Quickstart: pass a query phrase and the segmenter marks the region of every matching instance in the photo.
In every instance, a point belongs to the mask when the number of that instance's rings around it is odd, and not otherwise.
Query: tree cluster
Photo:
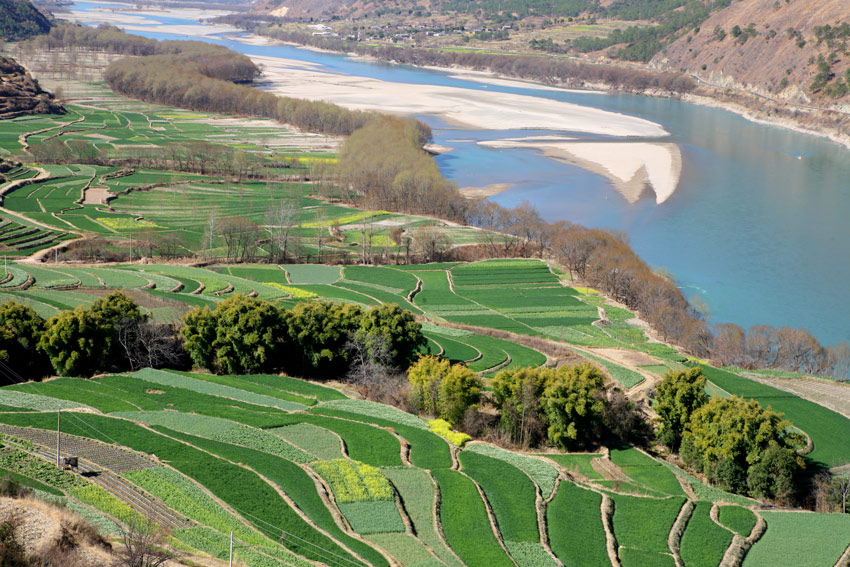
[[[850,343],[841,342],[826,348],[806,329],[795,329],[786,326],[777,328],[767,325],[755,325],[746,330],[736,324],[726,323],[715,326],[711,348],[711,356],[718,364],[749,369],[765,368],[810,374],[830,376],[843,380],[850,380]]]
[[[638,441],[645,433],[644,421],[638,409],[619,391],[606,386],[604,373],[588,362],[579,365],[565,366],[555,369],[543,367],[500,371],[492,382],[496,408],[500,410],[499,428],[514,443],[524,447],[534,446],[545,440],[568,451],[583,450],[597,445],[608,437],[615,437],[624,441]]]
[[[211,310],[207,307],[196,309],[186,314],[181,332],[185,340],[185,348],[195,365],[218,373],[233,374],[267,372],[282,370],[297,375],[324,378],[342,377],[351,369],[352,357],[346,346],[351,339],[359,339],[377,352],[379,342],[389,350],[389,364],[399,367],[407,367],[425,341],[420,326],[409,313],[395,304],[384,305],[365,311],[357,305],[323,301],[304,302],[287,311],[261,299],[235,295]]]
[[[0,305],[0,362],[7,364],[15,374],[31,377],[45,376],[51,368],[58,375],[87,377],[99,372],[133,370],[143,367],[179,366],[181,362],[180,348],[171,326],[153,323],[131,298],[119,291],[94,301],[90,306],[63,311],[46,321],[29,307],[10,301]]]
[[[452,364],[445,358],[433,356],[423,356],[408,369],[408,380],[412,387],[411,392],[410,406],[413,411],[430,415],[453,424],[460,423],[468,409],[478,403],[483,384],[480,378],[464,364]]]
[[[679,454],[686,465],[706,477],[709,482],[729,491],[786,504],[795,503],[799,490],[800,474],[805,467],[804,460],[795,452],[805,444],[801,434],[794,432],[792,424],[770,408],[762,408],[758,402],[737,397],[725,398],[714,397],[709,399],[704,390],[705,378],[698,367],[693,369],[668,372],[657,389],[653,405],[659,417],[658,435],[660,441]]]

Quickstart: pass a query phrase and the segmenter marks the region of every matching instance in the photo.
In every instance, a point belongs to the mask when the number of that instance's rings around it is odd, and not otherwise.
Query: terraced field
[[[430,432],[422,419],[389,406],[349,398],[331,388],[283,376],[220,376],[147,370],[132,374],[21,384],[0,389],[0,468],[81,510],[104,528],[150,512],[171,525],[174,538],[198,552],[225,558],[231,529],[238,541],[237,564],[306,567],[312,560],[335,567],[354,565],[388,567],[390,558],[402,565],[539,567],[611,565],[609,541],[622,566],[718,565],[736,533],[748,535],[759,515],[767,521],[767,531],[748,554],[743,565],[777,565],[776,540],[796,538],[797,530],[820,540],[819,551],[800,565],[832,565],[850,544],[847,517],[751,510],[738,506],[719,506],[715,522],[711,501],[697,501],[690,511],[674,470],[635,448],[611,447],[610,459],[603,454],[531,456],[476,442],[457,452],[457,468],[447,441]],[[83,468],[100,471],[98,476],[83,477],[52,468],[57,408],[63,408],[63,447],[81,458]],[[582,470],[584,481],[569,481],[564,472]],[[604,461],[600,474],[588,464],[594,459]],[[609,475],[628,480],[623,484],[604,482]],[[681,533],[681,545],[669,546],[674,533]]]

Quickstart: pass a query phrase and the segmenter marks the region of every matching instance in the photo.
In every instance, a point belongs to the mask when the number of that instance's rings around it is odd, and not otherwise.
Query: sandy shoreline
[[[673,195],[680,179],[682,167],[681,152],[676,144],[668,143],[622,142],[590,142],[534,138],[479,142],[481,146],[495,148],[524,148],[540,150],[546,156],[605,176],[629,203],[635,203],[650,191],[654,192],[656,204],[662,204]]]

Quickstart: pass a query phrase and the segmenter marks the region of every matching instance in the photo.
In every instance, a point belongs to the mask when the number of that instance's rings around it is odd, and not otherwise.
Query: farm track
[[[85,459],[103,469],[108,469],[118,474],[155,467],[159,464],[133,452],[100,442],[94,440],[62,433],[62,447],[63,451]],[[2,424],[0,428],[0,432],[9,436],[25,440],[49,450],[56,445],[56,431],[21,427]],[[55,460],[55,450],[53,454]]]
[[[194,526],[157,499],[142,492],[136,487],[119,476],[115,472],[77,455],[80,459],[78,467],[80,474],[95,484],[101,487],[142,515],[171,530],[186,529]],[[39,445],[35,445],[32,449],[23,448],[29,452],[50,462],[56,463],[56,450]],[[67,452],[75,454],[75,450],[71,447]]]

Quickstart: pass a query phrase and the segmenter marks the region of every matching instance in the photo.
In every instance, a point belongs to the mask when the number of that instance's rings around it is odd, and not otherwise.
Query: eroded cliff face
[[[0,120],[33,114],[65,114],[65,108],[56,101],[54,95],[43,90],[35,79],[24,68],[11,58],[0,56]]]
[[[814,101],[824,105],[850,105],[850,89],[846,75],[850,66],[850,3],[846,0],[741,0],[716,13],[699,27],[699,31],[686,34],[656,56],[651,63],[654,68],[685,71],[717,86],[743,88],[774,98],[805,104]],[[827,72],[819,61],[826,63]],[[822,83],[817,86],[819,75]]]

